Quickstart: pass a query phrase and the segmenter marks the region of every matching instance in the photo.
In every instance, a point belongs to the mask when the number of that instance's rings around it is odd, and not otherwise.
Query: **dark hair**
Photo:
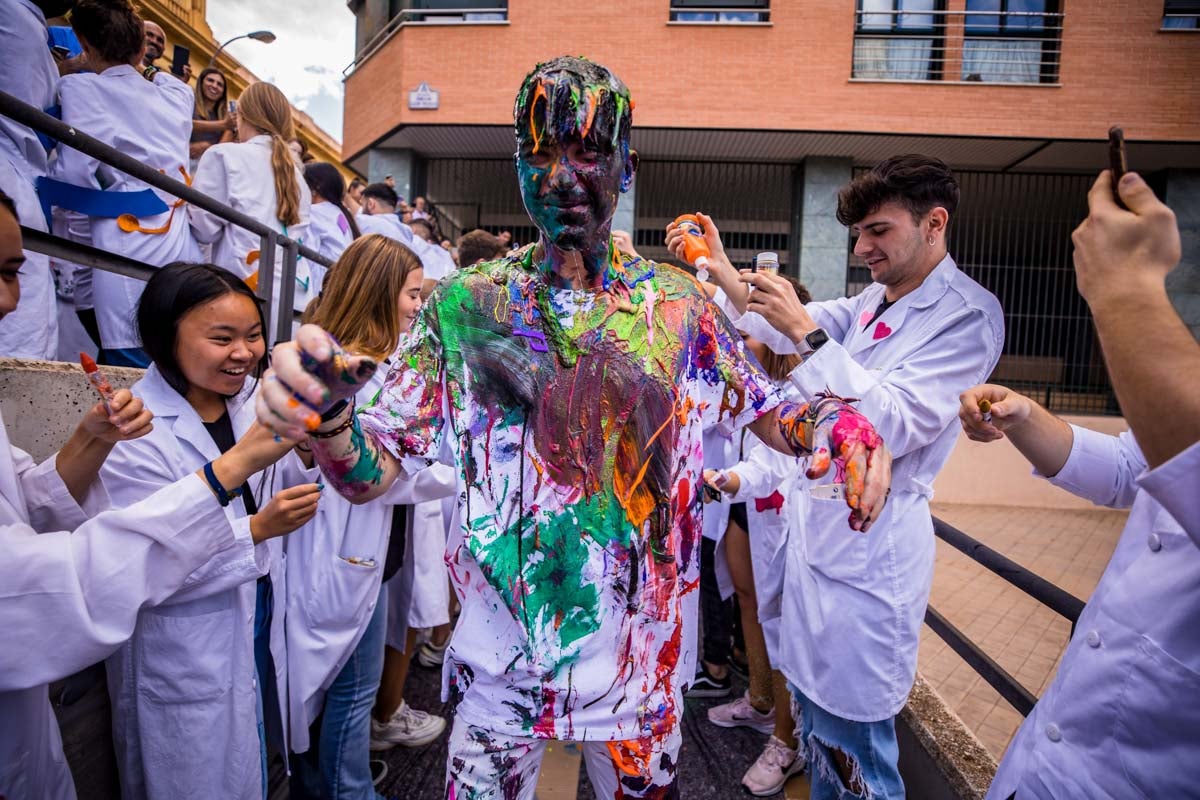
[[[192,118],[208,121],[223,120],[227,117],[228,99],[228,82],[223,72],[215,67],[205,67],[198,76],[194,89],[195,104]],[[215,103],[212,112],[208,108],[208,101],[203,92],[204,81],[211,73],[221,76],[223,89],[221,96]],[[209,117],[210,113],[215,113],[215,116]]]
[[[428,238],[422,235],[420,238],[430,241],[435,238],[435,228],[432,222],[424,218],[417,218],[411,220],[408,224],[414,231],[416,235],[416,228],[420,227],[426,230],[428,234]]]
[[[348,191],[352,191],[357,188],[361,187],[365,187],[366,184],[358,177],[352,179],[348,187]]]
[[[348,222],[353,239],[357,239],[361,234],[353,215],[344,206],[345,184],[343,177],[336,167],[326,162],[314,161],[305,165],[303,169],[305,180],[312,192],[320,195],[323,199],[332,203],[340,210]]]
[[[910,154],[891,157],[853,180],[839,191],[837,217],[842,224],[848,226],[856,224],[888,202],[897,202],[904,206],[916,222],[935,207],[943,207],[951,216],[955,213],[959,199],[959,186],[949,166],[939,159],[919,154]]]
[[[610,153],[620,148],[623,156],[628,154],[633,102],[624,83],[603,66],[580,57],[562,56],[538,65],[524,78],[515,102],[514,117],[518,156],[528,147],[535,151],[543,138],[563,142],[573,138],[594,143],[599,151]]]
[[[142,52],[145,36],[143,23],[129,0],[79,0],[72,11],[71,25],[77,36],[83,40],[105,60],[118,63],[130,63]]]
[[[14,202],[11,197],[4,192],[3,189],[0,189],[0,206],[8,210],[14,217],[19,219]]]
[[[475,264],[481,259],[488,262],[502,255],[504,249],[497,237],[481,229],[475,229],[460,237],[457,244],[459,261],[460,266],[466,267]]]
[[[399,198],[395,190],[384,183],[380,182],[367,185],[363,191],[362,196],[364,200],[367,198],[374,198],[386,204],[394,207],[398,204]]]
[[[265,336],[267,324],[260,300],[244,281],[231,272],[213,264],[175,262],[157,270],[147,282],[137,308],[137,324],[142,348],[158,368],[169,385],[182,396],[186,396],[189,384],[181,369],[176,356],[177,333],[180,320],[192,309],[231,293],[244,295],[253,301]],[[252,372],[257,381],[265,368],[267,359],[265,354]]]

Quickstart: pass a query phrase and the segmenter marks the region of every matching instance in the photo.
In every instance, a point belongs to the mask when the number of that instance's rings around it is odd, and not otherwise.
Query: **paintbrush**
[[[80,362],[88,380],[100,396],[105,407],[106,412],[110,417],[112,413],[110,403],[114,395],[114,391],[109,381],[93,359],[86,353],[80,352]]]

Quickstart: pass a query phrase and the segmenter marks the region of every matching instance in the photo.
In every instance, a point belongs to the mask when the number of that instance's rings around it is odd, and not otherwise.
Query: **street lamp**
[[[208,65],[210,67],[214,66],[218,56],[227,46],[233,42],[243,38],[250,38],[266,44],[272,44],[276,39],[276,35],[272,32],[268,30],[260,30],[237,36],[232,38],[221,44],[212,57]]]

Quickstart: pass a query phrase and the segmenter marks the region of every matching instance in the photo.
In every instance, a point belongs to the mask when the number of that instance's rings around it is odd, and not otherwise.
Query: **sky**
[[[234,42],[227,50],[261,79],[277,85],[297,108],[306,112],[329,134],[340,141],[342,137],[343,99],[342,71],[353,60],[355,21],[344,0],[207,0],[207,19],[218,42],[252,31],[266,29],[276,34],[277,40],[269,45],[248,38]]]

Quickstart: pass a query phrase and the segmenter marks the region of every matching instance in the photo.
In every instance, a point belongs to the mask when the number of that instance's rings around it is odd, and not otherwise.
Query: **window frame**
[[[717,25],[761,25],[770,23],[770,0],[746,0],[745,4],[738,4],[736,0],[669,0],[668,22],[676,24]],[[757,15],[757,19],[749,20],[733,20],[720,18],[721,13],[744,13]],[[713,19],[679,19],[680,14],[711,14]]]
[[[998,11],[971,11],[969,7],[971,0],[965,0],[962,14],[963,52],[965,57],[967,42],[973,40],[999,39],[1006,40],[1020,39],[1041,40],[1041,57],[1039,61],[1039,76],[1037,84],[1017,82],[986,81],[991,84],[1022,85],[1054,84],[1058,82],[1062,43],[1062,0],[1044,0],[1043,23],[1041,28],[1008,28],[1011,21],[1009,6],[1012,0],[996,0],[1000,6]],[[972,30],[968,20],[973,15],[999,16],[1000,24],[995,31]]]
[[[859,36],[932,39],[929,60],[929,66],[924,79],[912,79],[921,82],[943,82],[945,74],[946,52],[947,0],[933,0],[931,10],[907,11],[899,6],[904,0],[888,0],[891,4],[891,12],[863,11],[863,0],[855,0],[855,30],[854,35],[857,43]],[[931,15],[933,22],[929,28],[899,28],[899,18],[902,13]],[[888,29],[876,28],[863,29],[863,14],[891,13],[891,24]],[[860,78],[854,74],[854,68],[852,63],[851,79]],[[938,18],[944,20],[940,25]]]

